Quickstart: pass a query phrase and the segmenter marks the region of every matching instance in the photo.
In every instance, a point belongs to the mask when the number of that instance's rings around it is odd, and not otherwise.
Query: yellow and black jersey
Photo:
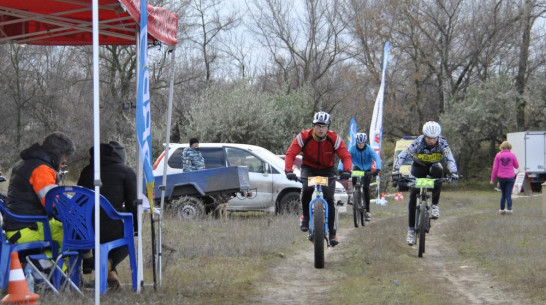
[[[421,135],[411,144],[404,150],[400,152],[395,161],[394,171],[398,171],[403,162],[411,158],[414,162],[425,165],[442,161],[442,160],[446,162],[448,169],[451,173],[458,173],[456,163],[448,143],[446,139],[440,136],[435,146],[430,147],[426,144],[424,135]]]

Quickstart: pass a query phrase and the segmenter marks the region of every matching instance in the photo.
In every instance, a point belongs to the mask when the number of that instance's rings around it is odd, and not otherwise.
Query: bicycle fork
[[[419,202],[416,205],[416,215],[415,221],[416,225],[415,228],[417,230],[421,228],[419,226],[423,225],[426,233],[429,233],[430,226],[429,219],[430,208],[428,204],[427,203],[427,195],[421,193]],[[420,218],[421,208],[422,206],[425,207],[424,211],[425,215],[426,223],[423,224],[419,222]]]
[[[314,240],[314,227],[313,216],[314,218],[313,209],[314,205],[319,201],[321,205],[322,203],[322,207],[324,210],[324,237],[326,240],[328,246],[330,246],[328,225],[329,211],[327,202],[321,197],[317,197],[311,201],[309,205],[309,213],[310,217],[309,222],[309,239],[312,243]]]

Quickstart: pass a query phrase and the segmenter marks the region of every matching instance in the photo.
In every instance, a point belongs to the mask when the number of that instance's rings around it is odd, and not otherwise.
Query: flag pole
[[[136,118],[135,117],[137,138],[139,146],[139,162],[137,179],[138,205],[138,234],[139,232],[138,253],[137,292],[140,292],[143,281],[142,228],[142,211],[143,213],[142,201],[143,195],[142,182],[146,181],[146,192],[150,207],[150,212],[152,219],[154,214],[153,198],[154,180],[152,165],[152,155],[151,118],[150,114],[151,110],[148,62],[148,41],[147,37],[148,33],[147,27],[148,19],[147,0],[141,0],[140,7],[140,24],[137,41],[138,45],[137,51],[138,53],[137,85]]]
[[[383,127],[383,108],[384,100],[385,80],[385,76],[387,64],[388,55],[390,43],[387,41],[385,44],[384,49],[382,67],[381,82],[378,94],[375,103],[371,122],[370,127],[369,137],[370,141],[370,145],[378,155],[381,159],[381,147]],[[381,201],[380,194],[380,176],[376,176],[377,190],[377,197],[376,204],[385,204]]]

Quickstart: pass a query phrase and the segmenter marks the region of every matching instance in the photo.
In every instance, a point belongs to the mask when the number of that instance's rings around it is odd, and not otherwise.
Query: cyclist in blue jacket
[[[366,171],[366,175],[362,178],[361,185],[363,195],[364,194],[365,205],[366,211],[365,218],[366,222],[371,220],[370,203],[370,188],[371,177],[380,173],[381,169],[381,160],[375,151],[367,143],[368,138],[366,133],[358,133],[355,135],[356,145],[350,147],[349,152],[351,156],[353,164],[353,170]],[[376,166],[375,172],[372,174],[373,161],[375,161]],[[355,186],[357,177],[353,177],[353,186]]]

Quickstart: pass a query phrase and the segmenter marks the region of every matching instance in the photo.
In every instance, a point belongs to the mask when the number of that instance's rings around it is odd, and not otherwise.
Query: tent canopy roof
[[[15,42],[22,44],[51,45],[92,45],[92,0],[0,0],[0,43]],[[140,16],[140,0],[99,0],[99,44],[104,45],[134,45]],[[176,45],[177,39],[178,16],[163,8],[153,7],[148,4],[148,24],[149,42],[153,43],[158,41],[170,45]]]

